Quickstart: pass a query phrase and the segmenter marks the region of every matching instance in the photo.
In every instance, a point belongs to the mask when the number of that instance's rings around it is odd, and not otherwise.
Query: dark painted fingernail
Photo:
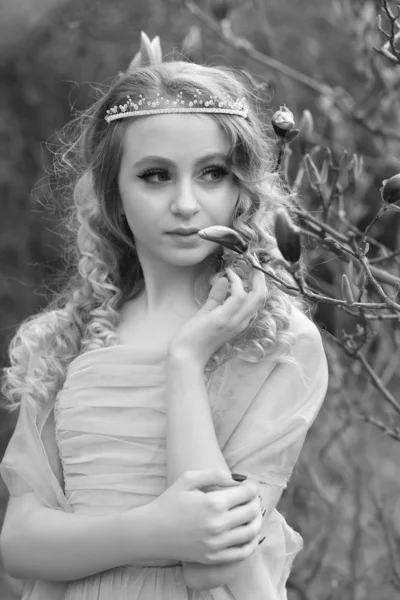
[[[259,540],[258,545],[259,545],[265,540],[265,536],[264,536]]]
[[[234,473],[230,475],[233,477],[231,478],[238,482],[241,482],[246,480],[247,478],[247,476],[239,474]]]
[[[263,518],[265,516],[266,512],[266,508],[264,508],[261,512]]]

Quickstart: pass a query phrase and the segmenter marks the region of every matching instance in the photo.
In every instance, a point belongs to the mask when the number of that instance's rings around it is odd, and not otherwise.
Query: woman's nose
[[[196,195],[191,182],[186,182],[184,181],[177,185],[173,191],[173,196],[171,204],[171,211],[175,213],[179,213],[188,216],[198,212],[200,208]]]

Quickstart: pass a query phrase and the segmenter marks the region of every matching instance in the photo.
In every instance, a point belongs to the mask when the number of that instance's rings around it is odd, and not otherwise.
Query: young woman
[[[62,164],[75,166],[74,207],[70,223],[76,242],[76,270],[68,286],[48,309],[23,323],[10,346],[11,367],[5,370],[4,387],[11,409],[20,408],[17,425],[0,468],[11,495],[0,539],[4,568],[13,577],[24,580],[23,600],[284,600],[286,580],[302,541],[275,508],[296,463],[307,432],[321,407],[327,388],[327,366],[320,336],[298,299],[287,295],[261,272],[250,268],[238,255],[200,237],[195,231],[215,225],[233,227],[248,241],[250,251],[259,259],[274,250],[271,243],[275,210],[291,203],[273,170],[271,145],[254,108],[249,83],[227,68],[215,68],[180,62],[161,63],[159,42],[142,37],[145,51],[78,122],[77,136],[62,153]]]

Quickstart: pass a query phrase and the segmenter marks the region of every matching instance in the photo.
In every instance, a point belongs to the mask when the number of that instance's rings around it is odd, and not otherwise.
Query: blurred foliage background
[[[181,56],[207,64],[225,64],[249,71],[260,86],[260,94],[267,123],[276,109],[285,102],[299,122],[305,108],[313,114],[317,143],[338,155],[345,149],[364,158],[364,169],[350,195],[345,198],[348,219],[363,230],[379,209],[381,181],[399,172],[400,109],[397,97],[400,82],[399,65],[376,51],[385,41],[376,20],[383,4],[378,0],[198,0],[196,4],[215,25],[202,18],[181,0],[57,0],[2,0],[0,21],[1,79],[4,90],[0,98],[0,122],[2,157],[0,165],[1,204],[0,233],[0,349],[2,366],[7,364],[7,346],[19,322],[46,305],[64,278],[62,198],[49,201],[49,173],[52,163],[52,151],[58,144],[57,132],[70,120],[72,111],[84,109],[93,99],[93,83],[111,81],[138,50],[141,29],[151,38],[160,34],[164,57]],[[304,539],[305,547],[296,560],[288,585],[288,600],[393,600],[400,595],[400,514],[398,473],[399,439],[359,418],[359,409],[388,420],[393,427],[399,425],[398,414],[390,411],[358,363],[324,337],[330,368],[330,386],[325,404],[307,439],[303,453],[278,508]],[[398,389],[399,343],[390,336],[397,331],[398,319],[375,334],[369,350],[380,378],[393,393]],[[322,260],[312,247],[308,255],[309,273],[333,292],[341,275],[339,260]],[[335,335],[352,320],[331,304],[316,303],[312,314],[320,329]],[[399,247],[399,215],[387,212],[376,225],[373,237],[392,251]],[[0,443],[3,454],[17,418],[2,411]],[[301,142],[294,140],[289,175],[293,181],[302,155]],[[0,594],[3,599],[18,597],[17,589],[3,573]],[[300,186],[300,196],[310,211],[318,210],[311,187]],[[8,492],[0,480],[1,507],[4,512]],[[337,91],[338,103],[322,91],[325,85]],[[237,48],[222,38],[232,30],[235,34]],[[241,36],[251,43],[251,52],[238,42]]]

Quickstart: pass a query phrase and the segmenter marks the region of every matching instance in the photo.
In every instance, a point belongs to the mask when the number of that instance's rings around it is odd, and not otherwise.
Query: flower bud
[[[229,0],[212,0],[211,5],[211,11],[213,15],[217,20],[221,21],[227,18],[231,8]]]
[[[275,220],[275,235],[278,247],[284,259],[291,263],[295,263],[300,259],[301,253],[301,247],[300,232],[299,228],[295,226],[284,208],[280,208],[276,211]]]
[[[316,146],[316,137],[314,131],[314,124],[312,115],[310,111],[306,109],[303,112],[299,127],[300,132],[298,137],[300,148],[301,154],[304,155],[311,152]]]
[[[127,70],[127,73],[135,68],[162,63],[162,53],[159,36],[157,36],[151,40],[142,30],[141,35],[140,49],[131,61]]]
[[[203,239],[208,241],[217,243],[220,245],[238,253],[242,254],[247,251],[248,245],[240,235],[234,230],[225,226],[211,226],[198,231],[198,235]]]
[[[352,158],[347,167],[348,171],[348,186],[350,189],[354,189],[356,185],[357,179],[361,176],[363,168],[363,157],[356,154],[353,154]]]
[[[306,170],[311,186],[313,187],[317,186],[321,184],[321,177],[319,172],[314,162],[309,154],[305,154],[305,166]]]
[[[400,200],[400,173],[399,173],[386,180],[383,180],[383,187],[380,189],[382,198],[383,201],[388,204],[392,204]]]
[[[272,118],[272,125],[275,132],[277,136],[281,137],[285,137],[288,131],[290,131],[294,126],[295,122],[293,113],[284,104],[279,110],[275,112]]]
[[[313,119],[312,115],[310,111],[306,109],[303,112],[299,127],[301,134],[307,139],[312,139],[314,131],[314,126]]]
[[[195,62],[201,57],[203,45],[202,35],[202,31],[198,25],[192,25],[183,41],[182,46],[182,52],[188,60]]]
[[[363,291],[365,286],[366,280],[366,273],[365,269],[361,269],[361,270],[357,278],[356,279],[356,284],[360,291]]]
[[[285,139],[286,143],[291,144],[294,140],[298,135],[300,131],[299,129],[291,129],[291,130],[287,132]]]
[[[354,297],[349,280],[345,274],[342,275],[341,290],[342,296],[348,306],[352,305],[354,302]]]

